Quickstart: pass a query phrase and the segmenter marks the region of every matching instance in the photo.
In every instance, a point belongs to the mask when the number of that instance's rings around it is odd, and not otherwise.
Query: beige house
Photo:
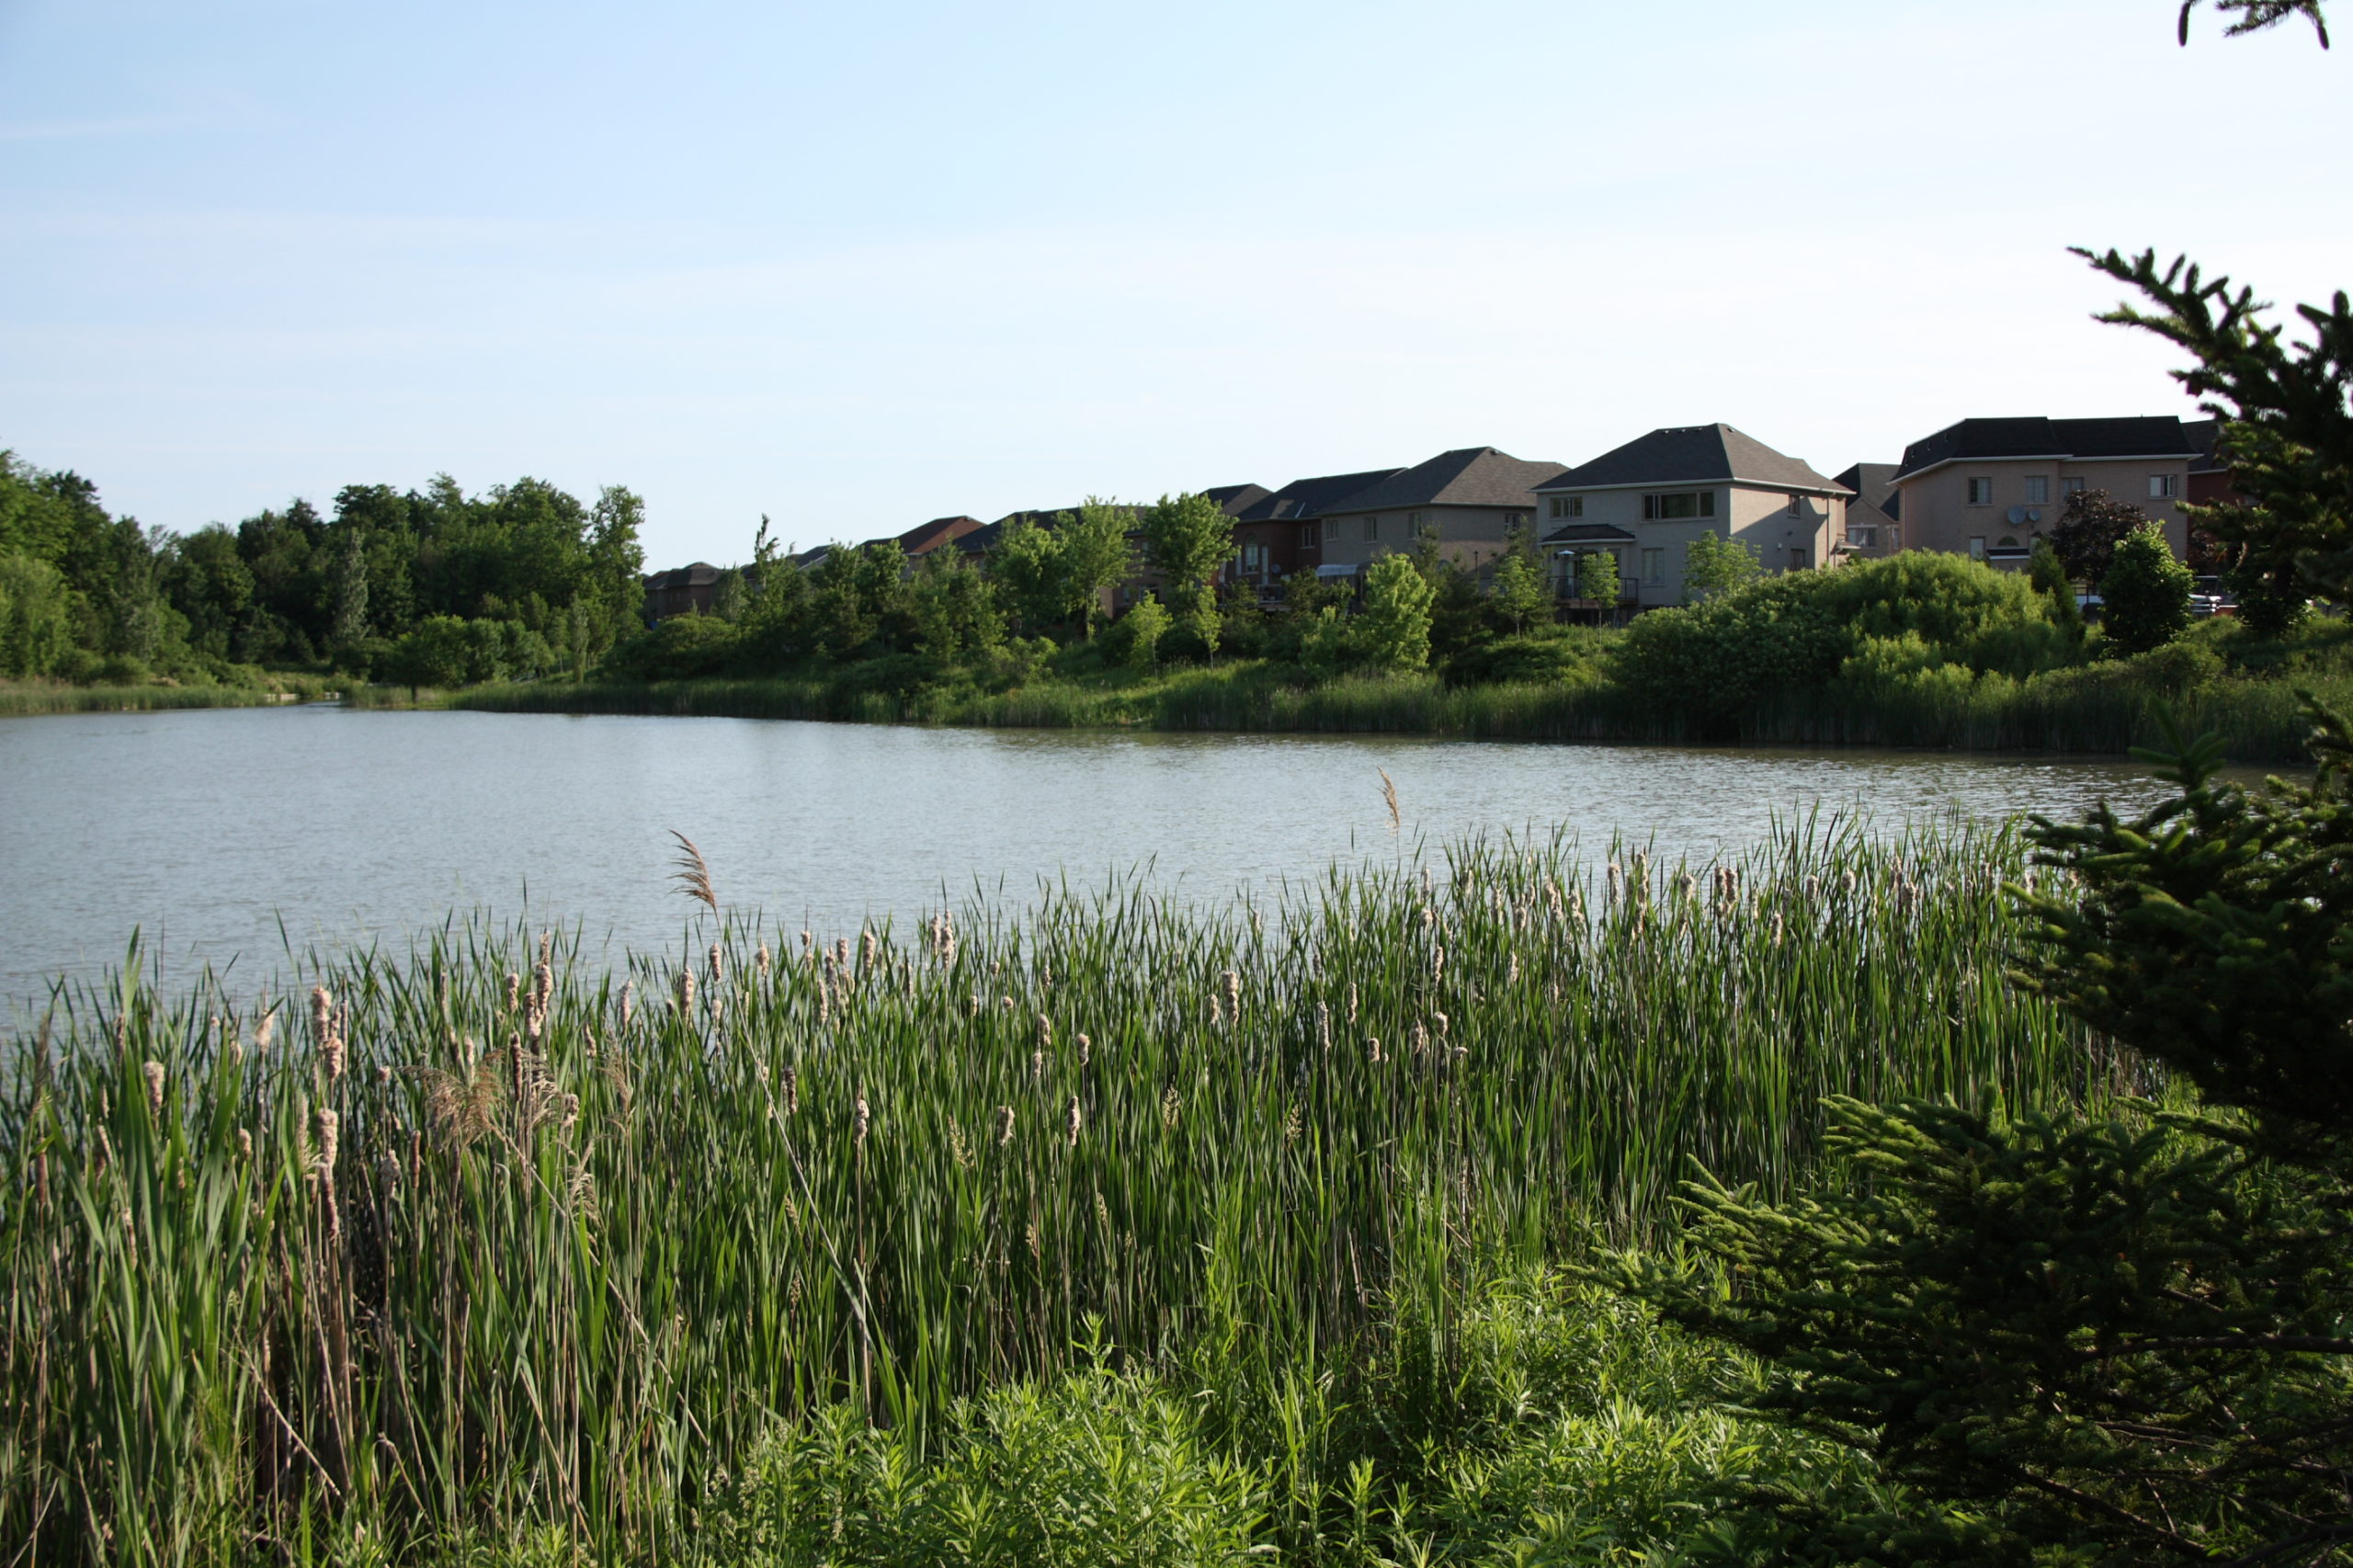
[[[1685,560],[1692,541],[1707,535],[1747,543],[1768,572],[1824,565],[1844,533],[1847,491],[1799,460],[1786,456],[1724,424],[1658,429],[1535,486],[1540,503],[1538,539],[1561,564],[1560,584],[1578,551],[1605,548],[1617,557],[1622,598],[1646,608],[1683,602]]]
[[[1499,557],[1513,526],[1535,529],[1539,504],[1534,486],[1566,471],[1563,463],[1518,460],[1490,447],[1451,450],[1414,467],[1394,472],[1361,489],[1325,504],[1317,510],[1319,571],[1327,575],[1353,574],[1380,554],[1412,550],[1425,534],[1435,535],[1442,555],[1468,571],[1483,572]]]
[[[1984,418],[1965,420],[1908,446],[1893,483],[1905,547],[1964,554],[2002,566],[2022,566],[2037,539],[2057,528],[2069,492],[2094,489],[2141,508],[2162,525],[2177,556],[2187,556],[2188,526],[2182,511],[2198,450],[2178,417],[2073,418]]]

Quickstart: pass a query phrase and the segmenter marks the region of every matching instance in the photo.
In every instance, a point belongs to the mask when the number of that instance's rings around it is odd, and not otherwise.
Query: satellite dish
[[[2041,507],[2030,507],[2025,509],[2027,521],[2039,524],[2041,520],[2042,516]]]
[[[2020,524],[2026,520],[2027,514],[2025,507],[2014,506],[2008,509],[2006,515],[2007,521],[2014,525]]]

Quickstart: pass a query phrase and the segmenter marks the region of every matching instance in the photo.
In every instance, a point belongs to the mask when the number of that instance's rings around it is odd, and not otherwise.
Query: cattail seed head
[[[1041,1051],[1051,1047],[1052,1040],[1052,1026],[1050,1018],[1042,1013],[1036,1016],[1035,1020],[1036,1036],[1039,1048]]]
[[[631,980],[625,982],[620,994],[619,1010],[620,1026],[625,1031],[632,1022],[634,1005],[634,983]]]
[[[696,989],[694,978],[691,970],[682,969],[676,975],[675,985],[676,1009],[682,1015],[690,1015],[693,1009]]]
[[[1320,1053],[1328,1058],[1332,1048],[1331,1016],[1329,1005],[1320,999],[1316,1005],[1316,1037]]]
[[[506,1009],[510,1012],[516,1010],[518,1006],[521,993],[521,976],[510,971],[506,978]]]
[[[547,958],[547,940],[543,937],[540,961],[535,966],[533,973],[532,1000],[536,1006],[544,1011],[551,999],[554,987],[551,966]]]
[[[321,1108],[314,1111],[313,1119],[313,1170],[315,1175],[331,1176],[338,1156],[339,1115],[332,1108]]]
[[[236,1134],[236,1143],[240,1161],[251,1162],[253,1150],[253,1139],[250,1130],[239,1128]]]
[[[997,1112],[997,1142],[1000,1147],[1007,1145],[1012,1140],[1015,1124],[1015,1113],[1011,1106],[999,1106]]]
[[[1359,1008],[1359,995],[1358,983],[1352,980],[1347,986],[1346,995],[1346,1022],[1352,1027],[1358,1022]]]
[[[859,970],[861,973],[871,968],[876,959],[879,949],[879,937],[871,929],[861,927],[859,951]]]
[[[1078,1051],[1078,1062],[1082,1068],[1086,1067],[1091,1062],[1091,1039],[1086,1032],[1079,1032],[1074,1037]]]
[[[772,973],[773,957],[768,946],[764,939],[757,949],[755,957],[756,971],[762,982],[767,981]]]
[[[1161,1111],[1165,1127],[1172,1129],[1176,1125],[1181,1113],[1182,1097],[1173,1085],[1165,1090],[1161,1102]]]
[[[1066,1131],[1069,1144],[1074,1147],[1077,1144],[1084,1126],[1084,1115],[1080,1100],[1074,1095],[1069,1100],[1066,1111]]]
[[[1432,1016],[1437,1035],[1442,1039],[1448,1035],[1450,1021],[1448,1014],[1443,1011],[1434,1011]]]
[[[277,1012],[274,1006],[255,1027],[253,1039],[254,1050],[256,1055],[267,1053],[273,1041],[277,1020]]]
[[[1240,1012],[1240,976],[1237,971],[1228,970],[1223,972],[1222,980],[1227,1010],[1230,1021],[1238,1024]]]
[[[868,1099],[862,1095],[857,1098],[855,1109],[855,1144],[861,1147],[867,1140],[870,1127],[871,1114]]]
[[[1384,1060],[1381,1043],[1377,1037],[1368,1037],[1366,1043],[1369,1062],[1373,1064],[1381,1064]]]
[[[799,1108],[798,1079],[797,1068],[789,1064],[782,1071],[780,1086],[785,1108],[788,1114],[797,1113]]]
[[[708,969],[710,984],[715,988],[723,984],[725,976],[724,949],[719,942],[712,942],[708,950]]]
[[[1045,1068],[1046,1054],[1043,1049],[1033,1051],[1030,1065],[1033,1082],[1041,1081]]]
[[[142,1069],[151,1113],[159,1119],[163,1110],[165,1082],[165,1069],[160,1062],[150,1060],[144,1062]]]
[[[1622,896],[1622,882],[1623,873],[1619,863],[1613,859],[1608,863],[1606,869],[1607,900],[1614,905]]]

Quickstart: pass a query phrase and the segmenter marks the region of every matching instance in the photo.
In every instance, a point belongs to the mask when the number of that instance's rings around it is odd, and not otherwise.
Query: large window
[[[2179,492],[2179,475],[2172,473],[2148,475],[2148,498],[2154,500],[2169,500],[2177,498]]]
[[[1801,495],[1792,494],[1788,497],[1787,515],[1793,517],[1804,516],[1804,501]]]
[[[1993,504],[1993,494],[1994,483],[1991,477],[1972,477],[1967,480],[1967,504],[1972,506],[1989,506]]]
[[[1337,540],[1340,536],[1340,520],[1336,517],[1324,518],[1324,538],[1328,540]]]
[[[1876,549],[1878,541],[1878,527],[1871,524],[1848,523],[1845,530],[1846,542],[1852,547],[1866,549]]]
[[[1711,491],[1646,494],[1643,498],[1643,520],[1675,520],[1714,517],[1715,494]]]
[[[1549,498],[1549,515],[1551,518],[1566,520],[1581,518],[1583,515],[1583,495],[1555,496]]]
[[[1665,551],[1663,548],[1645,548],[1641,551],[1643,582],[1650,585],[1664,585],[1665,578],[1664,563]]]
[[[2065,476],[2061,479],[2061,487],[2063,494],[2072,494],[2083,493],[2086,487],[2086,480],[2081,476]]]
[[[1380,538],[1380,518],[1376,516],[1368,516],[1363,520],[1362,538],[1368,541],[1374,541]]]
[[[1317,530],[1312,523],[1302,528],[1300,542],[1302,548],[1313,548],[1317,542]]]
[[[2049,480],[2047,476],[2030,475],[2024,480],[2024,501],[2029,505],[2040,505],[2047,503],[2049,498]]]

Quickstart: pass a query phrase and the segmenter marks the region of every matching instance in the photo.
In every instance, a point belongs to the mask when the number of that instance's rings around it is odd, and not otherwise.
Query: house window
[[[2047,476],[2034,475],[2026,477],[2024,483],[2024,501],[2029,505],[2047,504],[2049,497],[2049,480]]]
[[[1417,512],[1408,514],[1408,520],[1409,529],[1418,529],[1424,523],[1424,514]]]
[[[2179,492],[2179,475],[2172,473],[2149,474],[2147,494],[2150,500],[2169,500],[2177,498]]]
[[[1363,540],[1370,541],[1380,539],[1378,516],[1368,516],[1363,520]]]
[[[2062,494],[2074,494],[2083,493],[2086,487],[2086,480],[2080,476],[2065,476],[2061,479]]]
[[[1791,546],[1789,550],[1789,568],[1792,571],[1805,570],[1810,566],[1811,559],[1809,551],[1806,547]]]
[[[1664,568],[1665,550],[1661,548],[1645,548],[1641,551],[1643,582],[1650,585],[1664,585]]]
[[[1790,517],[1795,517],[1803,516],[1804,506],[1802,496],[1792,494],[1788,499],[1787,512]]]
[[[1340,520],[1336,517],[1324,518],[1324,538],[1330,540],[1336,540],[1340,536]]]
[[[1846,528],[1845,536],[1847,541],[1850,546],[1868,549],[1876,548],[1878,530],[1876,525],[1849,523]]]
[[[1713,491],[1646,494],[1643,498],[1643,520],[1671,520],[1714,517],[1714,495]]]
[[[1990,506],[1993,502],[1993,480],[1989,477],[1972,477],[1967,480],[1967,504],[1971,506]]]
[[[1523,526],[1528,520],[1526,515],[1514,512],[1506,514],[1504,521],[1506,528],[1510,528]]]
[[[1313,548],[1317,542],[1317,533],[1313,525],[1310,524],[1302,528],[1300,542],[1302,548]]]
[[[1555,519],[1577,519],[1583,517],[1583,496],[1556,496],[1549,498],[1549,516]]]
[[[1983,536],[1972,536],[1968,541],[1968,554],[1972,560],[1984,561],[1986,554],[1986,539]]]

